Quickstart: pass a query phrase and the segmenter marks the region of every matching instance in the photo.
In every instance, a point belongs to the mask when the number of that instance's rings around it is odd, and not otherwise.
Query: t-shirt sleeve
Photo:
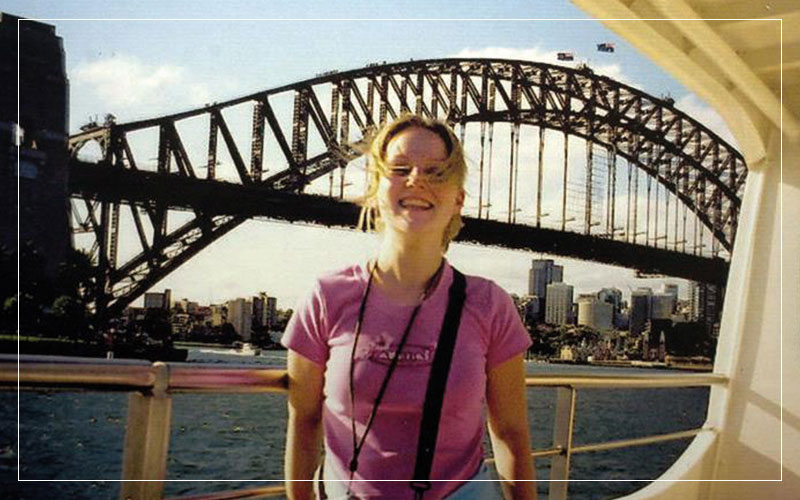
[[[490,301],[492,313],[490,323],[489,342],[487,356],[487,367],[491,368],[498,365],[527,350],[532,343],[529,333],[522,323],[518,312],[510,296],[502,288],[492,283],[490,294]]]
[[[326,363],[328,356],[328,327],[326,319],[325,300],[318,281],[312,292],[300,301],[286,328],[281,340],[282,345],[298,353],[316,363],[322,365]]]

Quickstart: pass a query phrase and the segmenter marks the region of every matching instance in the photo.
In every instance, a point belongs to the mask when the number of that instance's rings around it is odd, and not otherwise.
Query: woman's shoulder
[[[317,277],[316,284],[319,290],[325,294],[332,293],[336,294],[343,289],[352,289],[354,285],[364,282],[369,273],[366,269],[366,265],[362,263],[356,263],[340,268],[327,271]]]
[[[509,294],[506,290],[493,280],[484,276],[474,275],[464,273],[467,284],[467,303],[479,306],[482,310],[495,309],[501,309],[509,304],[514,304]]]
[[[498,284],[493,280],[484,276],[474,275],[464,273],[467,284],[467,294],[473,293],[479,297],[499,297],[508,296],[508,293]]]

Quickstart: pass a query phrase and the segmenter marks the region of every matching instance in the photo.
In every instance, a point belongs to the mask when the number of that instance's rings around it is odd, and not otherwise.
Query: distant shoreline
[[[632,368],[655,369],[677,370],[684,371],[707,372],[713,371],[713,364],[704,362],[695,362],[683,360],[666,362],[656,361],[628,360],[611,360],[583,361],[563,360],[555,358],[544,360],[534,360],[541,362],[551,364],[561,364],[584,365],[607,367]]]

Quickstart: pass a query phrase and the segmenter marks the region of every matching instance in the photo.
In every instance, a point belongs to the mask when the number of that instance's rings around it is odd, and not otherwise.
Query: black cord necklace
[[[369,278],[360,305],[355,330],[353,345],[350,358],[349,381],[349,386],[351,413],[351,427],[353,439],[353,454],[349,466],[350,473],[347,494],[349,499],[358,499],[350,492],[355,473],[358,467],[358,459],[370,429],[374,421],[389,382],[395,369],[416,317],[425,299],[429,296],[433,286],[437,281],[444,268],[444,259],[440,266],[428,282],[420,299],[411,314],[377,395],[371,411],[365,428],[360,440],[357,438],[355,416],[355,397],[354,374],[355,356],[360,335],[368,298],[377,266],[377,260],[369,270]]]

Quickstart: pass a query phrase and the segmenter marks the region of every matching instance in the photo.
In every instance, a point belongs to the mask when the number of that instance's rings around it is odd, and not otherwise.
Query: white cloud
[[[721,137],[734,147],[738,148],[737,143],[732,133],[728,127],[724,119],[712,108],[699,99],[695,94],[688,94],[677,100],[675,107],[684,112],[702,124]]]
[[[86,85],[108,109],[116,114],[127,114],[133,112],[156,110],[178,106],[197,106],[207,102],[211,92],[206,84],[194,82],[184,67],[169,64],[153,65],[147,64],[134,57],[118,55],[78,65],[72,73],[70,79],[74,85]]]

